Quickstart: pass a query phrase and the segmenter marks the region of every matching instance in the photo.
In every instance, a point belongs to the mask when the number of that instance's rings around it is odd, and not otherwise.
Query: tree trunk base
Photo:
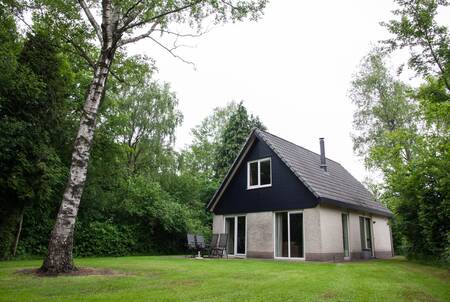
[[[42,266],[39,268],[39,272],[49,274],[56,274],[73,272],[78,270],[74,264],[72,252],[73,246],[73,238],[72,234],[68,236],[66,240],[63,239],[56,234],[56,232],[52,232],[47,256],[44,261]]]

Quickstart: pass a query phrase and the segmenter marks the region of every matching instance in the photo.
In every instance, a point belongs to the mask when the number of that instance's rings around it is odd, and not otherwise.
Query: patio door
[[[370,251],[370,255],[374,257],[374,252],[372,246],[373,246],[372,237],[372,223],[371,218],[367,217],[360,216],[360,224],[361,244],[362,250]]]
[[[304,251],[303,228],[303,212],[279,212],[275,214],[275,258],[304,258]]]
[[[342,213],[342,220],[343,238],[343,244],[344,254],[344,258],[349,258],[349,239],[348,220],[348,214],[344,213]]]
[[[225,231],[228,235],[227,252],[230,255],[246,255],[246,216],[233,216],[231,217],[225,217]]]

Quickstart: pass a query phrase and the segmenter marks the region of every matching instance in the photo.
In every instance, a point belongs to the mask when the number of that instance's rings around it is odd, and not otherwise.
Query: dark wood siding
[[[213,211],[216,214],[232,214],[271,211],[289,210],[294,209],[311,208],[317,206],[317,199],[307,188],[263,141],[256,139],[228,186],[225,190]],[[270,157],[272,162],[272,186],[270,187],[247,190],[247,162],[253,160],[264,158]]]

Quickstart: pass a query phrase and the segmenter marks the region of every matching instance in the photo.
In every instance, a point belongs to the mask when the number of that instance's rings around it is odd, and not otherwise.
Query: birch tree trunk
[[[106,83],[115,51],[115,47],[110,46],[102,51],[96,65],[93,79],[89,87],[85,102],[81,119],[72,154],[71,164],[69,178],[59,210],[55,224],[50,237],[47,256],[40,270],[44,272],[53,273],[68,272],[76,269],[73,262],[72,249],[73,251],[73,234],[78,210],[86,178],[89,159],[95,131],[97,112],[105,90]]]
[[[170,33],[179,36],[184,36],[166,30],[167,22],[172,21],[182,23],[188,18],[199,23],[209,15],[214,15],[219,19],[225,21],[228,14],[234,20],[238,20],[250,14],[256,19],[258,13],[265,5],[265,0],[261,0],[254,4],[249,4],[244,1],[237,1],[235,5],[226,1],[199,0],[185,1],[146,1],[138,0],[125,8],[120,5],[114,7],[111,0],[92,1],[102,3],[98,14],[102,21],[100,26],[85,0],[77,0],[78,4],[85,14],[102,47],[100,55],[96,63],[93,79],[88,90],[78,132],[76,138],[72,155],[69,179],[63,197],[54,228],[51,233],[47,256],[40,270],[44,272],[55,273],[66,272],[76,269],[73,262],[72,252],[73,248],[73,235],[78,210],[85,182],[96,123],[96,117],[101,100],[105,91],[106,83],[114,56],[117,48],[146,38],[150,38],[173,56],[187,62],[173,52],[174,48],[167,47],[150,36],[159,26],[158,33]],[[90,65],[94,65],[83,50],[69,39],[69,43],[73,43],[79,51],[81,56],[86,59]],[[138,29],[145,32],[132,36],[133,32]],[[194,14],[188,15],[187,10],[191,10]],[[221,3],[222,7],[217,7],[217,2]]]
[[[20,213],[19,224],[18,229],[16,235],[13,251],[13,257],[15,257],[17,252],[17,249],[21,233],[23,221],[24,211],[25,211],[25,207],[24,205]]]

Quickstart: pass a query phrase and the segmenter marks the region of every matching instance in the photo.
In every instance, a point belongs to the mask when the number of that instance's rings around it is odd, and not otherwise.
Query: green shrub
[[[131,227],[113,223],[111,220],[101,222],[97,221],[86,223],[77,223],[75,234],[74,253],[78,256],[96,256],[100,255],[105,256],[120,256],[130,254],[135,244],[135,238],[134,233]]]

